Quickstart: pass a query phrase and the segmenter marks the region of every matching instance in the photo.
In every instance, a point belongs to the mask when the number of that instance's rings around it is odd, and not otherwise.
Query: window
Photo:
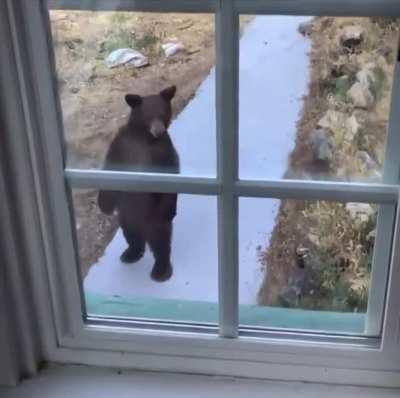
[[[49,359],[152,369],[351,383],[398,385],[398,294],[395,287],[399,271],[398,254],[399,122],[396,110],[399,102],[398,27],[394,18],[400,15],[400,6],[390,0],[377,3],[369,1],[277,2],[228,0],[112,1],[37,0],[10,5],[10,18],[15,30],[14,44],[20,52],[20,83],[28,98],[24,106],[34,120],[29,141],[37,180],[36,191],[42,197],[39,230],[45,246],[58,346],[49,352]],[[172,258],[175,268],[170,282],[148,284],[150,269],[137,269],[119,264],[122,236],[115,219],[102,216],[96,206],[98,190],[126,194],[179,194]],[[124,94],[155,94],[171,83],[178,85],[171,135],[181,157],[181,174],[101,167],[103,158],[117,128],[129,110],[123,103]],[[327,49],[312,38],[313,29],[333,45]],[[141,64],[111,69],[112,62]],[[27,23],[24,31],[16,29],[20,17]],[[153,275],[157,279],[168,279],[171,274]],[[136,82],[129,92],[126,80]]]

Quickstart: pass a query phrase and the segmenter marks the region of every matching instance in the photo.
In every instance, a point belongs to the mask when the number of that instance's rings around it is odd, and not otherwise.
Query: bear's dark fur
[[[127,124],[121,128],[111,144],[106,157],[104,168],[110,170],[167,173],[179,173],[179,158],[167,131],[171,118],[171,101],[175,94],[176,87],[172,86],[162,91],[158,94],[145,97],[129,94],[124,97],[131,109],[131,113]],[[102,212],[108,214],[117,211],[121,228],[129,247],[121,254],[121,261],[128,263],[136,262],[144,255],[146,241],[152,251],[155,259],[155,263],[150,276],[157,281],[166,281],[172,276],[172,267],[170,259],[172,228],[172,221],[176,214],[177,194],[173,193],[140,193],[132,192],[100,191],[98,197],[98,205]]]

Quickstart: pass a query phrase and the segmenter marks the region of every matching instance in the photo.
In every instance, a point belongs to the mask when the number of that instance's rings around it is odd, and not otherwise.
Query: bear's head
[[[143,97],[135,94],[128,94],[124,97],[126,102],[131,108],[131,114],[130,119],[133,124],[146,132],[151,134],[154,138],[158,138],[164,135],[167,131],[171,120],[172,112],[171,101],[176,92],[176,86],[172,86],[163,90],[158,94]]]

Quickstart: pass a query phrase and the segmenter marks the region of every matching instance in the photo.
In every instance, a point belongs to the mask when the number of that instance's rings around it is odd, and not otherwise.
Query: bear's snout
[[[158,119],[151,121],[150,130],[151,134],[156,138],[161,136],[161,135],[165,133],[166,129],[166,127],[164,123],[160,120]]]

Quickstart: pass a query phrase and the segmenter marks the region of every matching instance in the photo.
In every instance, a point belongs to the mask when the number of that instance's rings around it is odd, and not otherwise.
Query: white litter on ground
[[[128,48],[124,48],[122,49],[118,49],[113,51],[106,57],[105,62],[108,68],[114,68],[120,66],[126,65],[131,66],[137,68],[145,66],[149,64],[147,57],[142,54],[138,51]]]
[[[185,51],[185,47],[181,42],[177,41],[172,41],[161,45],[162,48],[166,57],[170,57],[173,56],[178,53],[181,52]]]
[[[305,17],[258,16],[246,28],[240,42],[240,176],[253,178],[282,177],[287,167],[288,157],[294,146],[296,134],[296,125],[302,106],[301,98],[307,93],[309,74],[309,41],[297,31],[299,24],[310,19]],[[107,295],[216,302],[218,298],[217,233],[217,202],[215,197],[179,195],[177,216],[174,222],[174,231],[172,247],[172,260],[175,273],[169,281],[162,283],[153,282],[149,276],[154,260],[149,250],[137,264],[123,265],[118,259],[126,244],[120,229],[114,237],[102,258],[92,267],[84,282],[84,287],[88,291]],[[186,175],[214,176],[216,168],[215,90],[215,69],[201,85],[195,96],[171,126],[170,133],[181,159],[181,174]],[[269,199],[241,199],[239,220],[240,294],[240,304],[256,304],[259,288],[264,276],[258,257],[258,247],[266,248],[279,207],[279,200]]]

